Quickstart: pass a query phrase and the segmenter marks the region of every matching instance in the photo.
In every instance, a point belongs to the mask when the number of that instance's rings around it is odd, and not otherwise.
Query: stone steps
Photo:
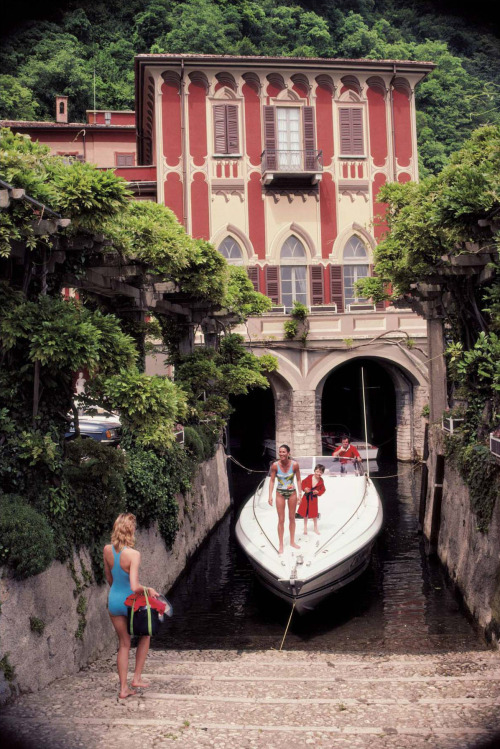
[[[151,688],[125,701],[117,701],[117,680],[114,661],[103,661],[73,677],[63,678],[41,692],[23,696],[5,709],[0,726],[11,735],[24,738],[37,749],[88,749],[128,747],[142,749],[171,745],[195,749],[199,747],[292,747],[304,744],[316,747],[339,746],[358,749],[466,749],[500,731],[500,655],[488,651],[414,656],[343,655],[303,652],[242,652],[220,651],[153,651],[146,665]]]

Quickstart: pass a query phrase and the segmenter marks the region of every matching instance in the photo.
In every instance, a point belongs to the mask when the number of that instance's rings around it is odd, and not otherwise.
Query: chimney
[[[68,103],[68,96],[56,96],[56,123],[68,123],[68,113],[67,109]]]

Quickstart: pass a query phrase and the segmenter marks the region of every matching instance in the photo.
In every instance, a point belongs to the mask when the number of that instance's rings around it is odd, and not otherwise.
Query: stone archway
[[[316,394],[317,401],[321,404],[325,384],[332,374],[348,364],[359,362],[360,368],[363,361],[375,363],[388,374],[393,386],[395,403],[396,455],[399,460],[413,460],[423,455],[424,421],[422,415],[422,410],[428,399],[427,382],[415,368],[406,368],[400,363],[385,357],[359,354],[348,358],[338,357],[331,368],[317,381]]]

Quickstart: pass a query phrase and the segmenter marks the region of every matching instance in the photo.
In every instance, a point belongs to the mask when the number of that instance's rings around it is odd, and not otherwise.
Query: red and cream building
[[[426,322],[411,312],[358,298],[355,281],[372,273],[374,250],[384,233],[383,208],[376,198],[382,184],[418,180],[418,167],[414,89],[434,64],[405,61],[279,58],[159,54],[136,56],[136,106],[139,164],[156,164],[157,200],[170,207],[192,236],[210,240],[231,263],[245,266],[256,289],[268,295],[275,305],[272,313],[250,321],[246,329],[255,353],[271,350],[279,359],[279,374],[270,377],[275,402],[276,440],[290,443],[295,454],[315,454],[321,449],[322,397],[325,381],[335,369],[356,359],[376,361],[391,377],[396,398],[397,457],[405,459],[421,454],[423,437],[422,408],[427,401]],[[309,307],[307,344],[285,339],[283,321],[295,299]],[[408,335],[413,341],[411,348],[401,344]]]
[[[138,141],[138,163],[156,163],[158,200],[173,209],[190,234],[212,241],[230,261],[247,266],[255,287],[288,309],[295,298],[309,306],[335,304],[340,314],[358,302],[352,283],[371,271],[374,247],[385,230],[377,218],[381,211],[376,195],[384,182],[418,180],[414,95],[414,87],[433,66],[429,63],[356,60],[340,60],[178,55],[139,55],[136,59]]]

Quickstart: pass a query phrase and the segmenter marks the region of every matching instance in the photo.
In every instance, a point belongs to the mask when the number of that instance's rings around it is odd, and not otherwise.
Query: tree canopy
[[[422,175],[439,172],[449,157],[478,125],[498,122],[500,114],[500,49],[497,36],[486,24],[471,21],[465,26],[459,14],[437,12],[435,5],[421,0],[410,5],[398,0],[352,0],[343,4],[317,0],[289,5],[282,0],[236,0],[232,4],[222,0],[135,0],[124,5],[116,0],[105,3],[82,2],[78,8],[61,9],[53,21],[26,21],[2,43],[0,87],[2,104],[0,117],[22,119],[52,119],[56,94],[69,95],[71,120],[83,120],[86,109],[93,108],[94,84],[97,109],[134,107],[133,55],[140,53],[169,52],[288,56],[432,60],[438,66],[417,89],[418,135]]]

